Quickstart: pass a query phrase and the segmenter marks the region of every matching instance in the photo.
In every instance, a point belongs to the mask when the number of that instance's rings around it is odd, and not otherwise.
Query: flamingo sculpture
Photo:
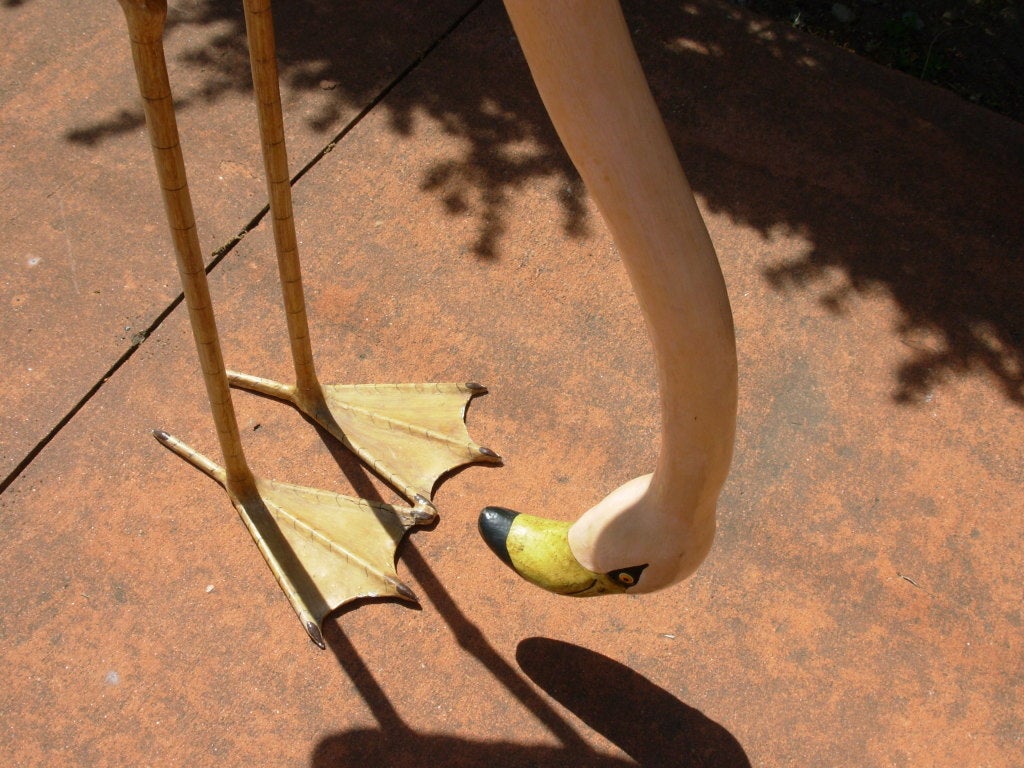
[[[716,503],[731,461],[737,394],[735,345],[729,301],[714,249],[640,67],[620,8],[616,2],[505,0],[507,8],[549,115],[607,224],[624,260],[653,342],[662,398],[662,447],[654,473],[625,483],[572,524],[488,506],[478,520],[484,539],[505,562],[527,580],[556,593],[579,596],[657,590],[691,575],[709,551],[714,536]],[[120,0],[128,22],[135,65],[180,274],[225,466],[221,467],[162,430],[153,433],[159,440],[224,486],[312,640],[322,647],[321,621],[333,608],[357,597],[380,594],[415,599],[394,573],[393,549],[409,527],[433,519],[432,489],[441,473],[462,463],[499,460],[496,454],[471,442],[462,422],[466,401],[484,388],[474,385],[412,385],[320,387],[312,363],[293,226],[269,0],[244,0],[267,178],[297,385],[291,386],[225,371],[188,192],[162,46],[166,0]],[[228,384],[287,399],[330,430],[414,504],[411,509],[256,478],[245,463]],[[386,433],[401,433],[413,439],[394,441]],[[373,432],[376,423],[384,423],[384,437]]]
[[[323,649],[322,622],[326,615],[344,603],[363,597],[394,597],[415,602],[413,591],[398,579],[394,565],[395,547],[410,527],[430,522],[437,515],[430,498],[439,476],[453,467],[472,462],[500,460],[495,453],[472,442],[462,420],[468,400],[485,389],[478,385],[447,384],[320,386],[313,367],[294,230],[269,0],[244,0],[246,20],[275,238],[298,386],[292,387],[225,371],[180,145],[163,45],[167,0],[119,0],[127,20],[135,69],[181,281],[212,414],[225,463],[222,467],[162,429],[152,433],[161,443],[222,484],[310,638]],[[251,471],[244,455],[229,387],[230,382],[290,400],[334,434],[416,506],[409,509],[256,477]]]
[[[478,523],[483,537],[498,556],[526,580],[555,593],[578,596],[655,591],[688,577],[706,557],[714,538],[716,503],[731,461],[737,402],[737,368],[732,317],[724,280],[711,241],[641,69],[621,9],[615,0],[505,0],[505,5],[543,101],[562,142],[594,200],[620,252],[645,319],[654,350],[662,401],[662,442],[654,473],[625,483],[570,524],[493,506],[483,510]]]

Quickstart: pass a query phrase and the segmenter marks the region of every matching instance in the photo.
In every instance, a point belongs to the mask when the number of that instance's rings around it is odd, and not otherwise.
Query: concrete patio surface
[[[316,358],[324,382],[483,381],[491,390],[467,412],[470,434],[505,457],[503,467],[467,467],[438,488],[439,523],[410,535],[398,552],[398,572],[420,597],[421,608],[373,600],[342,610],[326,621],[327,652],[312,646],[221,488],[162,448],[148,432],[163,427],[213,457],[218,455],[142,122],[123,18],[115,2],[8,0],[0,4],[0,151],[4,366],[0,427],[0,635],[8,681],[0,694],[0,760],[4,765],[533,766],[1024,766],[1024,126],[716,0],[624,4],[638,50],[720,255],[734,309],[741,379],[737,448],[712,555],[690,581],[656,595],[580,600],[552,597],[517,580],[478,539],[476,513],[489,503],[571,520],[617,485],[652,468],[658,445],[658,395],[645,329],[613,245],[549,125],[500,2],[448,0],[420,4],[291,2],[275,8],[291,164],[297,221]],[[199,226],[228,367],[287,381],[291,376],[263,183],[239,2],[173,2],[166,46]],[[242,392],[234,398],[250,463],[263,476],[392,502],[398,497],[289,407]]]

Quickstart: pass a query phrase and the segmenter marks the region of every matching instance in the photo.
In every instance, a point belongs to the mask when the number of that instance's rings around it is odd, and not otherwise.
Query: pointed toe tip
[[[492,460],[496,461],[500,461],[501,459],[500,455],[491,449],[485,446],[478,446],[478,452],[482,455]]]
[[[410,516],[413,524],[419,526],[424,526],[432,523],[438,518],[436,508],[431,507],[428,509],[422,509],[416,508],[411,511]]]
[[[414,498],[416,505],[410,512],[411,518],[414,524],[419,525],[425,525],[433,522],[438,517],[438,512],[436,507],[431,500],[420,494],[416,494]]]
[[[396,592],[403,598],[413,602],[418,603],[418,599],[414,592],[403,582],[397,582],[395,586]]]
[[[319,626],[314,621],[306,621],[305,628],[312,642],[318,646],[322,650],[326,650],[326,644],[324,640]]]
[[[515,511],[500,507],[487,507],[479,514],[478,525],[481,535],[492,551],[504,562],[509,566],[514,568],[508,549],[507,542],[512,523],[519,514]]]
[[[162,442],[166,442],[170,439],[170,435],[166,431],[158,429],[151,430],[151,433],[154,437]]]

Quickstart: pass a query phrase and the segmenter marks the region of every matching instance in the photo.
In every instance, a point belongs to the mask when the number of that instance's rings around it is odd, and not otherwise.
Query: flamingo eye
[[[648,567],[648,563],[642,565],[608,571],[605,575],[624,588],[629,589],[637,584],[643,572]]]

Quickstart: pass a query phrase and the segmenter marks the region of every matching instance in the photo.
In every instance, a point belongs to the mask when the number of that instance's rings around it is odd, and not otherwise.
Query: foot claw
[[[417,494],[414,498],[416,505],[410,512],[410,516],[416,525],[422,525],[432,523],[436,518],[438,513],[434,504],[424,496]]]

